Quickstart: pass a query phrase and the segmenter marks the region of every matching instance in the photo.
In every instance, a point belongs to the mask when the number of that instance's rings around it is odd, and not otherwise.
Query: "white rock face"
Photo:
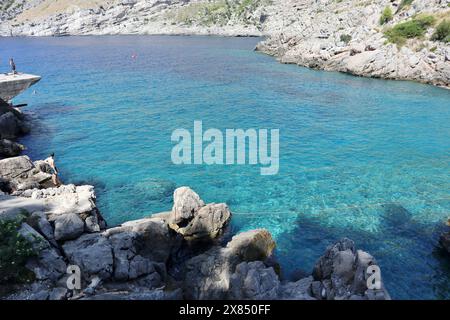
[[[277,57],[281,62],[296,64],[307,67],[348,73],[361,76],[403,80],[413,80],[449,88],[450,82],[450,64],[444,56],[450,46],[446,43],[429,40],[433,30],[428,30],[425,39],[411,39],[400,50],[396,45],[387,43],[384,34],[384,30],[417,14],[423,13],[438,16],[449,10],[445,1],[436,0],[426,1],[426,6],[423,1],[414,1],[411,7],[394,14],[393,20],[382,26],[379,22],[379,18],[383,9],[389,5],[395,13],[401,1],[377,0],[368,2],[363,5],[359,4],[354,1],[319,1],[302,0],[298,1],[286,1],[282,16],[286,15],[290,24],[281,26],[276,20],[270,20],[264,28],[269,35],[268,39],[262,42],[257,46],[257,50]],[[347,43],[342,40],[344,36],[350,36]],[[434,59],[428,58],[433,51]]]
[[[204,202],[200,198],[198,194],[191,189],[187,187],[182,187],[175,190],[173,198],[174,198],[174,203],[172,211],[173,213],[172,223],[178,223],[184,220],[193,218],[200,208],[204,206]]]
[[[4,21],[0,24],[0,36],[18,35],[37,36],[68,35],[145,34],[186,34],[236,36],[268,36],[267,40],[258,45],[258,50],[277,57],[282,63],[292,63],[307,67],[344,72],[361,76],[413,80],[449,88],[450,78],[449,44],[430,40],[433,29],[428,30],[424,39],[412,39],[406,44],[409,49],[399,49],[394,45],[385,43],[384,30],[417,14],[424,13],[440,16],[449,14],[448,1],[438,0],[414,1],[412,5],[397,12],[401,0],[376,0],[364,2],[354,0],[344,1],[320,0],[255,0],[245,7],[240,0],[219,1],[193,0],[189,1],[179,0],[162,1],[154,0],[119,0],[59,1],[59,5],[52,5],[52,0],[32,0],[26,6],[8,10],[3,16]],[[385,6],[390,6],[395,14],[393,20],[382,26],[378,21]],[[25,1],[15,0],[17,4]]]

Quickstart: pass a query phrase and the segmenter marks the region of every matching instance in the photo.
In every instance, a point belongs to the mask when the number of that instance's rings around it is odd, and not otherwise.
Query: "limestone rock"
[[[21,156],[17,157],[9,158],[0,160],[0,177],[7,179],[12,179],[25,173],[26,173],[34,168],[33,164],[28,156]]]
[[[133,232],[126,231],[113,234],[109,237],[109,239],[112,245],[114,254],[114,278],[118,280],[130,280],[156,272],[153,261],[140,255],[139,253],[142,249],[142,245],[139,241],[139,235]]]
[[[186,267],[187,271],[185,277],[183,285],[184,293],[186,299],[201,300],[218,300],[225,299],[228,293],[230,282],[230,277],[233,272],[236,265],[240,262],[237,256],[231,255],[229,253],[226,249],[216,247],[200,255],[194,257],[186,263]]]
[[[290,282],[282,284],[280,288],[280,299],[293,300],[312,300],[316,299],[311,296],[312,290],[313,277],[311,276],[299,280],[295,282]]]
[[[8,139],[14,139],[28,132],[29,130],[28,126],[21,120],[12,112],[8,112],[3,114],[0,113],[0,137]]]
[[[37,211],[32,213],[30,217],[27,220],[31,227],[37,231],[50,243],[55,247],[57,247],[56,238],[55,240],[54,232],[53,228],[47,219],[45,213],[43,212]]]
[[[198,194],[191,189],[187,187],[182,187],[175,190],[173,198],[174,198],[174,203],[172,211],[172,217],[171,222],[177,224],[185,220],[193,218],[200,208],[204,206],[204,202],[200,198]]]
[[[227,244],[227,248],[228,248],[235,254],[239,256],[242,260],[246,261],[263,260],[271,256],[272,252],[275,247],[275,242],[272,237],[270,233],[266,230],[262,229],[253,230],[241,233],[233,237],[231,241]]]
[[[55,239],[59,241],[64,240],[68,240],[75,239],[79,236],[84,232],[84,223],[78,215],[74,213],[70,213],[66,214],[60,215],[54,221],[55,230],[54,235],[55,235]]]
[[[366,282],[368,277],[366,273],[367,269],[370,265],[376,265],[376,260],[369,254],[360,250],[356,250],[354,242],[348,239],[344,238],[333,245],[329,246],[324,254],[315,265],[313,272],[314,281],[321,281],[320,297],[325,297],[329,300],[336,299],[349,299],[352,297],[358,296],[363,299],[390,299],[389,295],[382,284],[380,290],[368,290]],[[317,288],[313,292],[315,298],[319,296]]]
[[[231,218],[231,212],[226,204],[209,204],[197,210],[199,211],[188,224],[186,227],[178,228],[176,231],[182,235],[186,239],[214,239],[224,228]]]
[[[83,276],[91,276],[96,275],[102,279],[110,278],[113,272],[113,255],[112,248],[106,237],[98,233],[94,233],[92,234],[85,234],[75,240],[69,241],[63,244],[62,248],[70,264],[77,265],[80,267]]]
[[[136,292],[137,291],[116,291],[104,292],[89,296],[83,298],[82,300],[182,300],[182,293],[180,289],[169,291],[158,289],[154,290],[144,290]]]
[[[14,157],[19,155],[25,148],[24,146],[20,144],[7,139],[0,139],[0,157]]]
[[[230,279],[230,287],[228,297],[228,299],[243,300],[274,300],[278,298],[280,287],[280,282],[273,268],[267,268],[262,261],[255,261],[251,262],[243,262],[236,266],[236,269]]]
[[[230,287],[230,277],[234,272],[237,265],[242,262],[250,262],[256,260],[263,260],[270,256],[274,247],[274,242],[269,232],[265,230],[256,230],[239,234],[230,241],[225,248],[216,246],[205,252],[190,259],[186,264],[186,272],[183,286],[186,299],[212,300],[226,298]]]
[[[104,235],[113,241],[113,245],[124,249],[125,251],[130,250],[153,262],[167,262],[173,247],[175,239],[171,234],[169,227],[164,219],[156,217],[157,218],[148,218],[127,222],[117,227],[109,229],[104,232]]]
[[[19,157],[7,158],[0,161],[0,178],[1,178],[9,182],[15,190],[23,190],[35,188],[39,188],[40,184],[50,179],[51,175],[47,173],[42,172],[35,167],[28,156],[17,156]]]
[[[32,258],[27,261],[26,266],[29,270],[33,271],[37,280],[45,280],[47,279],[55,281],[66,271],[66,265],[62,257],[51,246],[43,236],[26,223],[23,223],[18,232],[31,243],[34,251],[36,252],[37,256]]]

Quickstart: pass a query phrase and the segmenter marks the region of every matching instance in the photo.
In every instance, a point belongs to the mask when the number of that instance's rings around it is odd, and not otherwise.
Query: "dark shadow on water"
[[[450,261],[449,256],[444,254],[439,247],[438,238],[445,228],[445,225],[428,225],[415,221],[410,213],[400,205],[391,203],[381,206],[382,210],[381,223],[377,232],[373,233],[336,226],[330,227],[323,225],[319,218],[301,214],[294,223],[295,227],[290,231],[278,236],[277,247],[282,249],[277,249],[275,255],[282,267],[282,273],[284,278],[296,280],[298,274],[310,273],[315,263],[329,245],[344,237],[354,240],[357,248],[368,252],[374,256],[381,268],[385,284],[393,299],[450,299]]]

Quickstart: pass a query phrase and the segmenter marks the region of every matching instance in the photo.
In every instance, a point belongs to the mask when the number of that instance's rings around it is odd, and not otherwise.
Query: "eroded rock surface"
[[[448,1],[439,0],[414,1],[400,9],[401,0],[346,1],[316,0],[257,0],[244,3],[238,0],[222,1],[159,1],[155,0],[119,1],[87,1],[77,5],[69,5],[69,1],[55,6],[51,0],[30,0],[23,6],[24,0],[12,0],[18,5],[11,5],[3,14],[5,20],[0,25],[0,35],[8,36],[13,35],[43,36],[66,35],[145,34],[210,34],[230,36],[267,36],[258,46],[258,50],[276,57],[282,62],[331,71],[338,71],[362,76],[391,79],[413,80],[449,88],[450,82],[450,47],[446,41],[437,41],[432,37],[437,24],[428,28],[423,36],[407,40],[403,46],[388,43],[384,31],[419,14],[429,14],[435,16],[438,22],[449,17]],[[380,18],[385,7],[391,7],[393,17],[381,26]]]
[[[92,221],[102,220],[95,207],[95,194],[90,186],[78,187],[68,185],[58,188],[24,190],[21,197],[4,195],[0,199],[0,219],[20,219],[24,221],[19,232],[32,243],[36,255],[28,260],[25,266],[35,274],[36,281],[22,286],[19,291],[10,295],[6,299],[85,299],[89,300],[104,299],[118,300],[193,299],[295,299],[303,300],[318,299],[385,299],[390,298],[384,288],[376,291],[366,289],[366,268],[376,262],[371,255],[356,249],[352,241],[344,239],[329,248],[317,263],[312,276],[305,277],[295,282],[281,281],[274,268],[273,253],[275,242],[268,230],[260,229],[239,233],[224,245],[221,241],[208,242],[206,246],[192,241],[190,235],[211,239],[219,237],[231,214],[225,204],[204,204],[196,194],[185,188],[181,198],[176,190],[174,196],[178,201],[176,207],[186,209],[191,214],[185,220],[184,230],[190,230],[189,235],[173,227],[174,211],[157,214],[150,217],[124,223],[116,227],[105,229]],[[67,289],[67,266],[79,266],[82,277],[82,289],[75,291]],[[181,265],[181,279],[176,279],[168,272],[175,260]],[[186,259],[176,259],[187,246],[192,249]],[[3,203],[10,203],[9,210],[1,210]],[[71,200],[77,194],[79,207]],[[16,210],[23,205],[28,210]],[[31,166],[25,160],[23,166]],[[91,222],[89,228],[87,221],[90,217]]]

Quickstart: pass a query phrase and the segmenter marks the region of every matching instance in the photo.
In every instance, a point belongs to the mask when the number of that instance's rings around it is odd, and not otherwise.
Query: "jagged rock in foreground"
[[[16,139],[20,136],[29,132],[30,128],[26,116],[17,109],[10,106],[4,103],[0,99],[0,159],[10,157],[14,157],[19,155],[26,147],[14,141]],[[0,175],[1,177],[1,170]]]
[[[282,282],[274,268],[272,253],[276,245],[270,233],[262,229],[249,231],[237,234],[224,246],[219,241],[209,241],[207,245],[192,240],[191,234],[195,234],[213,240],[223,232],[231,215],[226,204],[204,204],[195,192],[185,187],[174,192],[174,210],[106,229],[94,204],[95,196],[91,187],[62,186],[57,188],[24,190],[17,196],[2,195],[0,200],[0,219],[23,219],[19,233],[31,242],[36,255],[28,260],[25,266],[34,273],[36,279],[33,283],[17,286],[15,293],[9,294],[5,299],[84,299],[91,300],[108,299],[112,300],[201,299],[338,299],[358,298],[362,299],[389,298],[386,292],[382,295],[369,294],[363,287],[366,275],[364,267],[375,261],[369,254],[356,250],[351,240],[343,240],[330,248],[317,264],[313,275],[294,282]],[[68,290],[66,268],[76,264],[81,270],[82,289],[73,291]],[[178,208],[186,209],[190,214],[185,214],[184,222],[195,231],[187,236],[172,226],[179,214]],[[186,242],[191,247],[199,245],[194,255],[185,260],[174,260],[185,247]],[[177,261],[185,271],[180,279],[174,279],[168,271],[172,262]],[[88,226],[88,218],[97,222]],[[77,197],[77,205],[72,201]]]
[[[0,178],[7,182],[10,190],[1,190],[5,192],[16,191],[23,191],[28,189],[39,188],[47,181],[51,180],[51,174],[41,170],[32,162],[28,156],[17,156],[19,157],[7,158],[0,161]]]
[[[7,139],[0,139],[0,158],[3,157],[11,157],[18,156],[25,148],[23,145]]]
[[[26,120],[26,117],[18,110],[6,104],[3,104],[0,100],[0,139],[15,139],[24,134],[28,133],[31,130]]]
[[[225,227],[231,218],[231,212],[226,204],[217,204],[213,203],[205,205],[198,195],[194,191],[187,187],[181,187],[174,191],[174,203],[170,220],[170,227],[178,233],[182,235],[186,240],[208,240],[216,238]]]
[[[312,285],[316,287],[315,293],[315,297],[331,300],[336,299],[340,300],[345,299],[377,299],[381,300],[390,299],[389,296],[383,285],[380,290],[367,289],[367,276],[366,271],[369,266],[377,264],[374,258],[369,254],[361,250],[357,250],[353,241],[344,238],[328,248],[325,253],[319,260],[315,266],[313,272],[314,283]]]
[[[237,265],[243,262],[249,262],[259,260],[264,260],[270,257],[275,246],[275,244],[270,234],[265,230],[255,230],[235,235],[225,248],[216,246],[206,252],[191,259],[187,263],[187,270],[184,281],[185,296],[187,299],[204,300],[234,298],[237,296],[229,296],[230,284],[230,280]]]

